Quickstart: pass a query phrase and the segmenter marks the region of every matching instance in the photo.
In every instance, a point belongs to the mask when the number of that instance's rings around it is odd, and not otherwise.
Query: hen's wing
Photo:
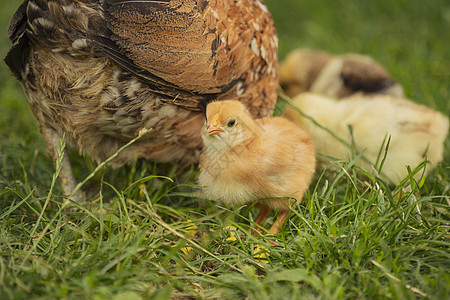
[[[192,109],[201,108],[212,99],[231,90],[241,81],[245,81],[248,71],[264,62],[251,49],[252,39],[256,39],[256,28],[259,24],[270,23],[270,17],[261,21],[261,8],[251,3],[237,4],[233,1],[179,0],[105,0],[103,7],[107,27],[92,31],[91,35],[97,46],[123,67],[145,81],[154,91],[164,95],[168,99],[174,99],[175,104]],[[245,10],[238,5],[248,5]]]

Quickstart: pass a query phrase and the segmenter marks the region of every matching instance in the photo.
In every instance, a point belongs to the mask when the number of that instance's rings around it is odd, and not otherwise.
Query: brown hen
[[[200,134],[206,105],[213,100],[240,99],[255,117],[267,116],[272,112],[277,96],[277,38],[273,22],[267,9],[260,0],[160,0],[156,1],[144,0],[25,0],[14,15],[9,30],[9,37],[13,45],[5,60],[15,76],[22,82],[32,111],[47,145],[48,152],[55,162],[60,139],[64,135],[68,146],[100,163],[136,136],[141,128],[152,128],[151,132],[122,152],[111,164],[119,166],[137,157],[160,161],[189,163],[196,161],[202,144]],[[65,194],[70,194],[76,183],[69,160],[65,154],[60,177]]]

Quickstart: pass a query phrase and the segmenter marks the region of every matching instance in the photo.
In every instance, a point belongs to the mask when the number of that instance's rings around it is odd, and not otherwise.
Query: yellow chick
[[[406,165],[414,169],[425,160],[431,161],[425,170],[427,171],[443,159],[443,144],[449,130],[449,119],[442,114],[429,108],[406,99],[393,97],[388,95],[375,95],[371,96],[359,94],[338,100],[310,93],[302,93],[293,99],[293,103],[305,114],[311,117],[317,122],[331,131],[359,151],[364,151],[364,155],[373,165],[377,160],[378,155],[382,149],[381,157],[385,155],[383,141],[387,136],[391,138],[382,172],[392,183],[397,184],[408,175]],[[290,106],[284,111],[284,116],[309,132],[313,138],[317,152],[340,159],[350,159],[352,154],[350,149],[310,120],[304,117]],[[368,172],[373,173],[374,167],[360,159],[356,164]],[[416,179],[422,175],[418,173]]]
[[[389,94],[398,97],[404,97],[403,89],[381,65],[368,56],[351,53],[340,55],[332,55],[319,51],[304,49],[297,49],[288,54],[286,58],[280,66],[280,84],[284,91],[289,97],[293,97],[302,92],[311,92],[331,97],[339,98],[346,97],[359,92],[367,94]]]
[[[268,117],[260,119],[254,119],[240,101],[227,100],[209,103],[206,109],[206,121],[201,132],[204,144],[204,148],[200,158],[200,167],[199,182],[203,187],[204,194],[209,198],[233,205],[243,205],[257,202],[260,211],[255,221],[258,225],[262,224],[268,213],[273,209],[281,209],[277,220],[270,229],[270,233],[277,233],[287,218],[290,205],[296,201],[300,201],[311,181],[315,170],[315,153],[312,139],[308,133],[301,129],[293,123],[282,117]]]

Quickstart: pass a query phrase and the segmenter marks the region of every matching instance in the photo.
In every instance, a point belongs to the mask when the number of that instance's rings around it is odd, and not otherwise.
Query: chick
[[[396,185],[408,175],[407,165],[413,169],[426,160],[430,162],[425,171],[429,171],[434,165],[443,159],[443,143],[449,130],[449,120],[441,113],[403,98],[397,98],[387,95],[376,95],[370,96],[358,94],[351,97],[338,100],[310,93],[302,93],[293,99],[293,103],[305,114],[313,118],[316,122],[332,131],[335,135],[354,147],[358,152],[364,152],[364,156],[372,163],[370,164],[362,160],[358,160],[357,165],[371,174],[375,169],[374,165],[381,150],[381,157],[386,157],[382,170],[384,177]],[[317,125],[307,118],[301,115],[294,108],[290,107],[284,111],[284,116],[303,128],[311,134],[314,140],[317,152],[329,156],[345,160],[350,159],[352,154],[350,149]],[[384,150],[383,141],[390,136],[389,150],[386,154]],[[422,174],[417,173],[416,180]]]
[[[201,133],[205,147],[200,157],[200,166],[199,182],[206,196],[212,199],[219,200],[231,205],[242,205],[257,202],[260,211],[255,221],[260,226],[271,209],[281,209],[277,220],[270,229],[270,233],[277,233],[287,218],[290,205],[296,201],[300,201],[312,178],[315,168],[315,153],[313,143],[309,134],[291,122],[281,117],[268,117],[260,119],[254,119],[242,103],[232,100],[212,102],[206,107],[206,121]]]
[[[327,96],[338,98],[346,97],[358,92],[369,94],[389,94],[398,97],[404,97],[403,89],[384,68],[370,57],[358,54],[331,55],[323,52],[303,49],[298,49],[291,52],[282,63],[280,67],[280,84],[287,96],[293,97],[302,92],[311,92]]]

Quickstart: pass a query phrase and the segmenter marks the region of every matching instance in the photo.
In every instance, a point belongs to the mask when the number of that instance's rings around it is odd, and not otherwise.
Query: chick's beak
[[[219,115],[217,112],[216,114],[212,116],[207,125],[206,132],[207,134],[212,135],[218,135],[222,132],[224,132],[224,131],[221,127],[220,129]]]

